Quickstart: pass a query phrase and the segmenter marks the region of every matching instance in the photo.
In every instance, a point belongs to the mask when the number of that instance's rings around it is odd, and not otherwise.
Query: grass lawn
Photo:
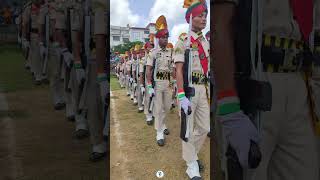
[[[11,44],[3,45],[5,44],[0,44],[0,87],[1,91],[8,92],[13,92],[19,90],[32,89],[33,87],[32,78],[29,72],[25,69],[24,64],[25,60],[23,56],[21,51],[16,44]]]
[[[112,91],[122,90],[121,89],[121,88],[118,80],[116,75],[112,74],[111,73],[110,80],[110,87]]]

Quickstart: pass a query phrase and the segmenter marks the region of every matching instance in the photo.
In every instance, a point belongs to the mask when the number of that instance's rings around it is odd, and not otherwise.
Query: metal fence
[[[18,34],[16,25],[0,25],[0,43],[12,43],[17,42],[17,34]]]

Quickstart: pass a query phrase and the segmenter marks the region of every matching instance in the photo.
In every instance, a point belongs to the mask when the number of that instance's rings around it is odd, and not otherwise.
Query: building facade
[[[154,33],[154,35],[156,31],[154,23],[149,23],[145,28],[137,27],[130,27],[128,24],[127,27],[113,26],[111,24],[110,29],[110,46],[111,48],[118,45],[123,44],[130,41],[131,42],[139,41],[144,43],[148,41],[149,41],[149,35],[150,33]]]

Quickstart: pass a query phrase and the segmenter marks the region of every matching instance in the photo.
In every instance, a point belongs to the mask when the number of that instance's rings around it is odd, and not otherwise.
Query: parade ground
[[[56,111],[53,107],[48,84],[43,84],[39,86],[35,86],[32,81],[32,76],[24,67],[24,59],[19,48],[15,45],[0,45],[0,68],[0,130],[0,167],[1,171],[0,176],[0,180],[59,180],[102,180],[106,179],[107,173],[107,161],[93,163],[89,161],[89,157],[91,148],[89,138],[78,140],[73,138],[74,126],[73,122],[68,121],[65,116],[65,110]]]
[[[182,148],[181,139],[179,138],[180,128],[180,122],[176,106],[168,115],[166,124],[171,133],[166,138],[166,144],[162,147],[158,146],[156,142],[154,126],[147,126],[144,113],[138,113],[137,106],[133,106],[133,101],[126,94],[126,90],[121,88],[115,76],[111,76],[111,101],[110,103],[111,109],[110,132],[111,130],[110,143],[110,165],[111,179],[130,179],[134,180],[145,179],[158,179],[155,174],[159,171],[163,171],[164,175],[162,179],[172,180],[179,179],[189,179],[185,173],[186,165],[182,157]],[[210,179],[210,139],[207,138],[202,149],[200,150],[199,158],[203,163],[205,167],[202,177],[207,180]]]

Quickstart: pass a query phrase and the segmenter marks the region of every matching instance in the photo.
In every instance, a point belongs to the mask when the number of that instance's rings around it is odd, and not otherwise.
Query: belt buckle
[[[295,71],[297,71],[298,67],[298,62],[299,64],[297,56],[298,50],[296,49],[288,49],[286,50],[285,51],[283,65],[281,67],[282,70]]]

